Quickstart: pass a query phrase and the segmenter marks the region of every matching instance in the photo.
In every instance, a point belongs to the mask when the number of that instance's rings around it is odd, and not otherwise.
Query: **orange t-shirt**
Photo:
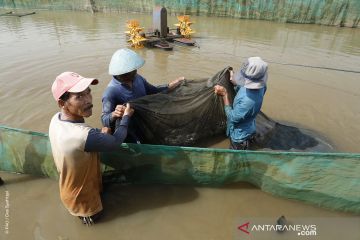
[[[84,150],[87,137],[91,127],[84,123],[76,123],[60,120],[58,112],[52,118],[49,129],[49,135],[54,161],[60,176],[59,180],[60,192],[60,196],[63,203],[70,213],[75,216],[81,216],[86,217],[91,216],[99,212],[103,209],[100,194],[102,187],[102,183],[99,156],[97,152],[85,152]]]

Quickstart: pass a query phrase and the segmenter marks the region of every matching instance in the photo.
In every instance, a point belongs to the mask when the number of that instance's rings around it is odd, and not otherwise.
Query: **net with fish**
[[[213,87],[217,84],[224,86],[227,90],[230,99],[234,99],[235,93],[232,83],[229,80],[231,67],[227,67],[208,79],[196,80],[187,80],[180,86],[173,91],[168,93],[161,93],[147,96],[133,100],[131,103],[135,110],[130,131],[135,131],[137,136],[140,136],[142,143],[179,146],[196,146],[203,140],[217,136],[225,136],[226,124],[226,119],[223,102],[214,92]],[[304,150],[313,148],[320,144],[316,138],[295,127],[288,126],[275,122],[262,113],[257,116],[257,140],[256,149],[293,150]]]

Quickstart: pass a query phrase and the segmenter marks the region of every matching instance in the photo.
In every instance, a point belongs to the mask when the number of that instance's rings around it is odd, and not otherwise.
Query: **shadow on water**
[[[125,186],[120,184],[112,184],[107,186],[102,197],[103,197],[104,214],[102,218],[101,222],[111,221],[117,218],[131,215],[146,210],[158,209],[159,208],[192,202],[198,198],[199,194],[197,190],[189,185],[129,185]],[[220,188],[226,190],[241,189],[248,190],[254,190],[259,188],[249,183],[243,182],[236,183],[223,186]]]
[[[220,188],[230,190],[233,189],[259,189],[259,188],[252,184],[247,182],[239,182],[237,183],[233,183],[225,185]]]
[[[4,178],[4,176],[0,177],[3,181],[3,186],[7,186],[11,184],[16,184],[26,182],[37,180],[39,179],[39,178],[32,176],[28,175],[16,174],[16,178],[12,177],[10,178]],[[0,185],[1,187],[1,183]]]
[[[124,186],[120,184],[113,184],[108,186],[103,195],[104,215],[101,221],[110,221],[119,217],[123,217],[129,215],[146,210],[150,210],[167,206],[188,203],[198,198],[198,192],[193,187],[187,186],[159,185],[132,185]]]
[[[169,148],[149,145],[145,148],[138,144],[129,144],[115,153],[110,154],[104,153],[101,154],[101,162],[110,170],[105,170],[103,177],[104,186],[103,203],[105,209],[112,209],[104,212],[104,221],[112,220],[118,217],[130,215],[145,210],[160,208],[166,206],[186,203],[195,200],[199,195],[192,185],[196,180],[189,169],[193,169],[192,163],[187,155],[181,148],[173,147]],[[172,184],[186,184],[184,185],[170,185]],[[162,186],[157,184],[162,182]]]

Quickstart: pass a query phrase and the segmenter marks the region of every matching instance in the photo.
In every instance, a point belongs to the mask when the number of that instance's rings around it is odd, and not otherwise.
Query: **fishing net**
[[[232,83],[229,81],[230,75],[230,66],[220,71],[212,77],[208,79],[196,80],[187,80],[179,87],[169,93],[161,93],[153,95],[149,95],[132,101],[131,104],[135,109],[135,113],[132,118],[132,124],[129,131],[135,131],[136,135],[140,137],[141,143],[180,146],[198,146],[200,143],[217,136],[223,136],[225,139],[226,123],[226,117],[222,99],[214,93],[214,86],[217,84],[224,86],[227,90],[230,99],[234,99],[235,93]],[[252,147],[256,149],[293,150],[305,150],[320,146],[320,142],[316,138],[295,127],[288,126],[275,122],[262,113],[256,117],[257,129],[256,145]]]

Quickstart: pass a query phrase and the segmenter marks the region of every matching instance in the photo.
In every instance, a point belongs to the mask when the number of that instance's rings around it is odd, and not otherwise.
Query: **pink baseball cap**
[[[86,78],[74,72],[63,72],[62,74],[58,75],[52,85],[52,94],[56,101],[58,101],[62,95],[66,92],[70,92],[75,93],[81,92],[85,90],[90,86],[88,85],[94,85],[98,84],[98,80],[94,78]]]

